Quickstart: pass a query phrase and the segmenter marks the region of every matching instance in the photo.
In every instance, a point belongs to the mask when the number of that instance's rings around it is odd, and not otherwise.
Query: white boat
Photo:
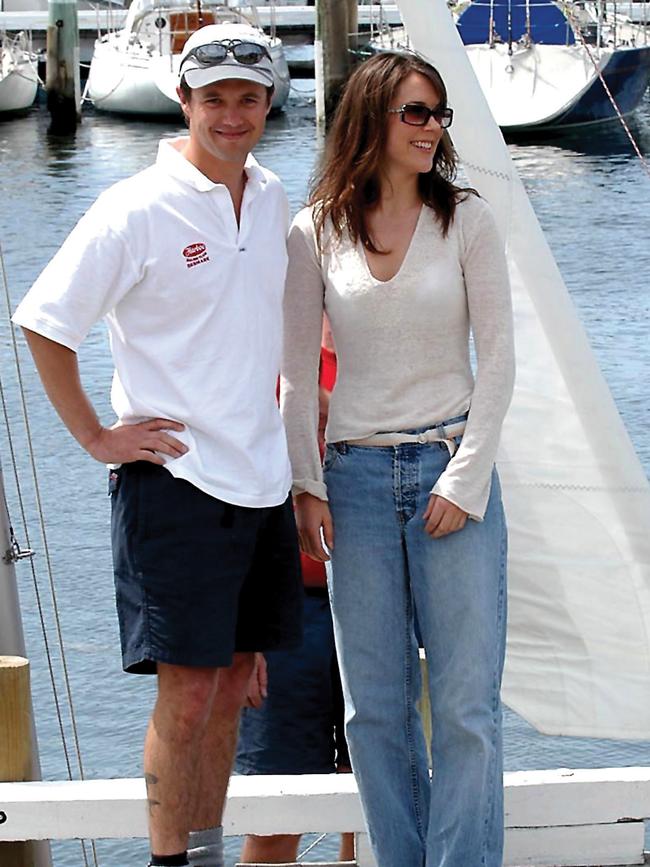
[[[473,68],[497,124],[506,131],[546,130],[601,122],[616,119],[617,115],[601,79],[605,82],[621,114],[625,115],[637,108],[650,81],[650,42],[643,28],[609,15],[608,20],[593,8],[561,7],[550,0],[476,0],[464,8],[455,21]],[[370,44],[373,50],[399,49],[409,45],[406,32],[385,30]]]
[[[35,57],[31,49],[31,44],[28,36],[22,31],[14,35],[9,35],[4,32],[0,31],[0,114],[5,113],[22,111],[30,107],[34,101],[38,85],[38,78]]]
[[[87,94],[97,109],[114,113],[157,116],[180,115],[180,105],[174,97],[182,48],[190,34],[203,25],[230,22],[244,23],[257,29],[267,45],[273,61],[275,81],[272,109],[277,110],[282,108],[289,94],[290,76],[281,41],[272,31],[269,36],[259,27],[254,5],[247,16],[242,7],[231,7],[223,3],[182,0],[133,0],[123,27],[96,40],[88,79]]]

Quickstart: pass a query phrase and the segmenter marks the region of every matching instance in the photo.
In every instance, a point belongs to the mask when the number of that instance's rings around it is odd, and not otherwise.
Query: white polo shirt
[[[266,507],[284,503],[292,483],[285,436],[275,396],[282,344],[282,301],[286,267],[287,199],[279,180],[249,157],[239,228],[227,187],[211,181],[179,153],[185,139],[161,141],[156,164],[104,192],[77,225],[17,309],[12,321],[76,351],[93,324],[103,316],[107,322],[115,369],[111,397],[116,416],[124,423],[135,423],[158,416],[182,422],[187,428],[174,435],[190,448],[181,458],[167,460],[166,467],[173,475],[226,502],[249,507]]]

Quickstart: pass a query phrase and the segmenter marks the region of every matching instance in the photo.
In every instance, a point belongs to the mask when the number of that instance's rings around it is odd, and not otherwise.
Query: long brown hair
[[[312,183],[309,204],[314,206],[314,221],[318,240],[321,245],[325,221],[330,218],[336,236],[339,241],[346,228],[354,244],[360,239],[368,250],[377,253],[366,224],[365,213],[379,202],[381,170],[385,148],[387,117],[397,88],[410,73],[417,72],[429,79],[439,95],[441,108],[447,106],[447,93],[443,80],[435,68],[414,52],[385,52],[374,56],[357,67],[347,82],[336,110],[323,159]],[[435,153],[431,171],[418,175],[418,187],[423,203],[435,211],[445,236],[453,220],[457,201],[476,191],[455,186],[457,157],[448,133],[444,131]]]

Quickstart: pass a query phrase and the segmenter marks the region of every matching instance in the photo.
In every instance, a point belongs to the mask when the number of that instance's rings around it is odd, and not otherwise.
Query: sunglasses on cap
[[[230,53],[238,63],[248,66],[256,65],[265,59],[271,60],[270,54],[264,45],[255,42],[251,42],[235,39],[222,40],[224,41],[213,42],[198,46],[188,52],[181,64],[181,68],[192,57],[200,67],[208,67],[218,65],[224,62]]]
[[[398,108],[388,110],[388,113],[400,114],[401,121],[409,125],[418,126],[425,126],[432,116],[440,127],[444,129],[451,127],[453,116],[453,109],[446,107],[445,108],[439,107],[432,109],[422,104],[415,103],[411,104],[405,104]]]

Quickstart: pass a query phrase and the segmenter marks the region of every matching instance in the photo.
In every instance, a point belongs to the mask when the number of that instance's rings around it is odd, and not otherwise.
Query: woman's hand
[[[439,538],[451,533],[459,531],[464,527],[469,514],[448,500],[437,495],[431,495],[423,517],[425,524],[424,530],[433,538]]]
[[[294,503],[296,520],[301,550],[306,554],[316,560],[322,562],[328,562],[330,558],[322,543],[323,538],[328,550],[334,549],[334,541],[333,526],[329,508],[326,502],[308,493],[302,493],[296,497]]]

